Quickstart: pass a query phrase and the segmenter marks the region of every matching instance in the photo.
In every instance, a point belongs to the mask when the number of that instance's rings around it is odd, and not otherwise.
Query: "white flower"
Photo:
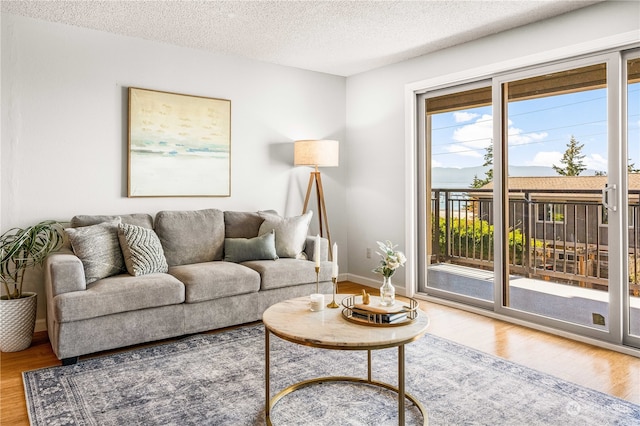
[[[379,266],[372,271],[381,274],[386,277],[391,277],[395,272],[395,270],[406,263],[406,257],[401,251],[395,251],[395,246],[388,240],[385,242],[376,241],[381,251],[382,252],[376,252],[381,258]]]

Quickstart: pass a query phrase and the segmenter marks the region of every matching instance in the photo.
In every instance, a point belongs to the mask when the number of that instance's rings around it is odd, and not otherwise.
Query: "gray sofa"
[[[307,295],[316,292],[315,251],[315,238],[307,236],[310,214],[292,218],[282,218],[273,212],[224,212],[214,209],[191,211],[161,211],[153,218],[147,214],[132,214],[117,216],[75,216],[67,230],[69,244],[61,250],[48,256],[44,268],[47,309],[47,324],[50,341],[55,354],[66,364],[76,363],[79,356],[105,350],[257,321],[269,305],[289,298]],[[328,242],[323,238],[320,245],[320,292],[331,293],[331,264],[328,260]]]

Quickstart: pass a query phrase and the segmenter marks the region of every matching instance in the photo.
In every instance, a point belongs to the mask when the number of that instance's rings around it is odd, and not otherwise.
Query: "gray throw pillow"
[[[304,249],[309,226],[313,214],[312,210],[308,212],[300,216],[284,218],[276,214],[262,212],[258,213],[264,218],[264,222],[260,225],[259,235],[275,230],[275,242],[277,255],[281,258],[299,258]]]
[[[118,226],[121,222],[119,218],[114,220],[84,227],[72,228],[65,229],[75,254],[82,262],[85,274],[85,279],[87,284],[91,283],[100,279],[126,272],[125,265],[118,237]]]
[[[260,236],[252,238],[225,238],[225,261],[240,263],[241,262],[253,260],[274,260],[278,259],[275,243],[275,233],[272,231]]]
[[[152,229],[139,226],[120,223],[118,227],[118,235],[124,258],[127,271],[130,275],[137,276],[154,273],[164,273],[168,272],[168,266],[160,240]]]

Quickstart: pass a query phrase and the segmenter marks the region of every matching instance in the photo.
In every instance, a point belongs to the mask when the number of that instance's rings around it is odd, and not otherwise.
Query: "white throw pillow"
[[[284,218],[276,214],[265,212],[259,212],[260,216],[264,218],[264,222],[260,225],[259,236],[275,230],[275,242],[277,255],[281,258],[299,258],[304,249],[310,222],[313,214],[312,210],[300,216]]]

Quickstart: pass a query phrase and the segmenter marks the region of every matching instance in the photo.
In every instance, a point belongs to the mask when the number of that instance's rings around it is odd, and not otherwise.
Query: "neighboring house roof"
[[[513,195],[512,198],[523,198],[526,191],[532,199],[541,200],[548,200],[559,201],[563,200],[584,201],[592,201],[596,199],[601,199],[601,191],[606,187],[607,181],[607,176],[538,176],[534,177],[509,177],[509,190],[520,194]],[[630,173],[628,176],[628,186],[629,190],[640,190],[640,173]],[[478,193],[470,192],[470,196],[474,198],[491,198],[493,194],[485,193]],[[481,188],[483,189],[493,189],[493,181]],[[542,190],[545,192],[531,192],[537,190]],[[581,191],[590,191],[586,193],[581,193]]]

